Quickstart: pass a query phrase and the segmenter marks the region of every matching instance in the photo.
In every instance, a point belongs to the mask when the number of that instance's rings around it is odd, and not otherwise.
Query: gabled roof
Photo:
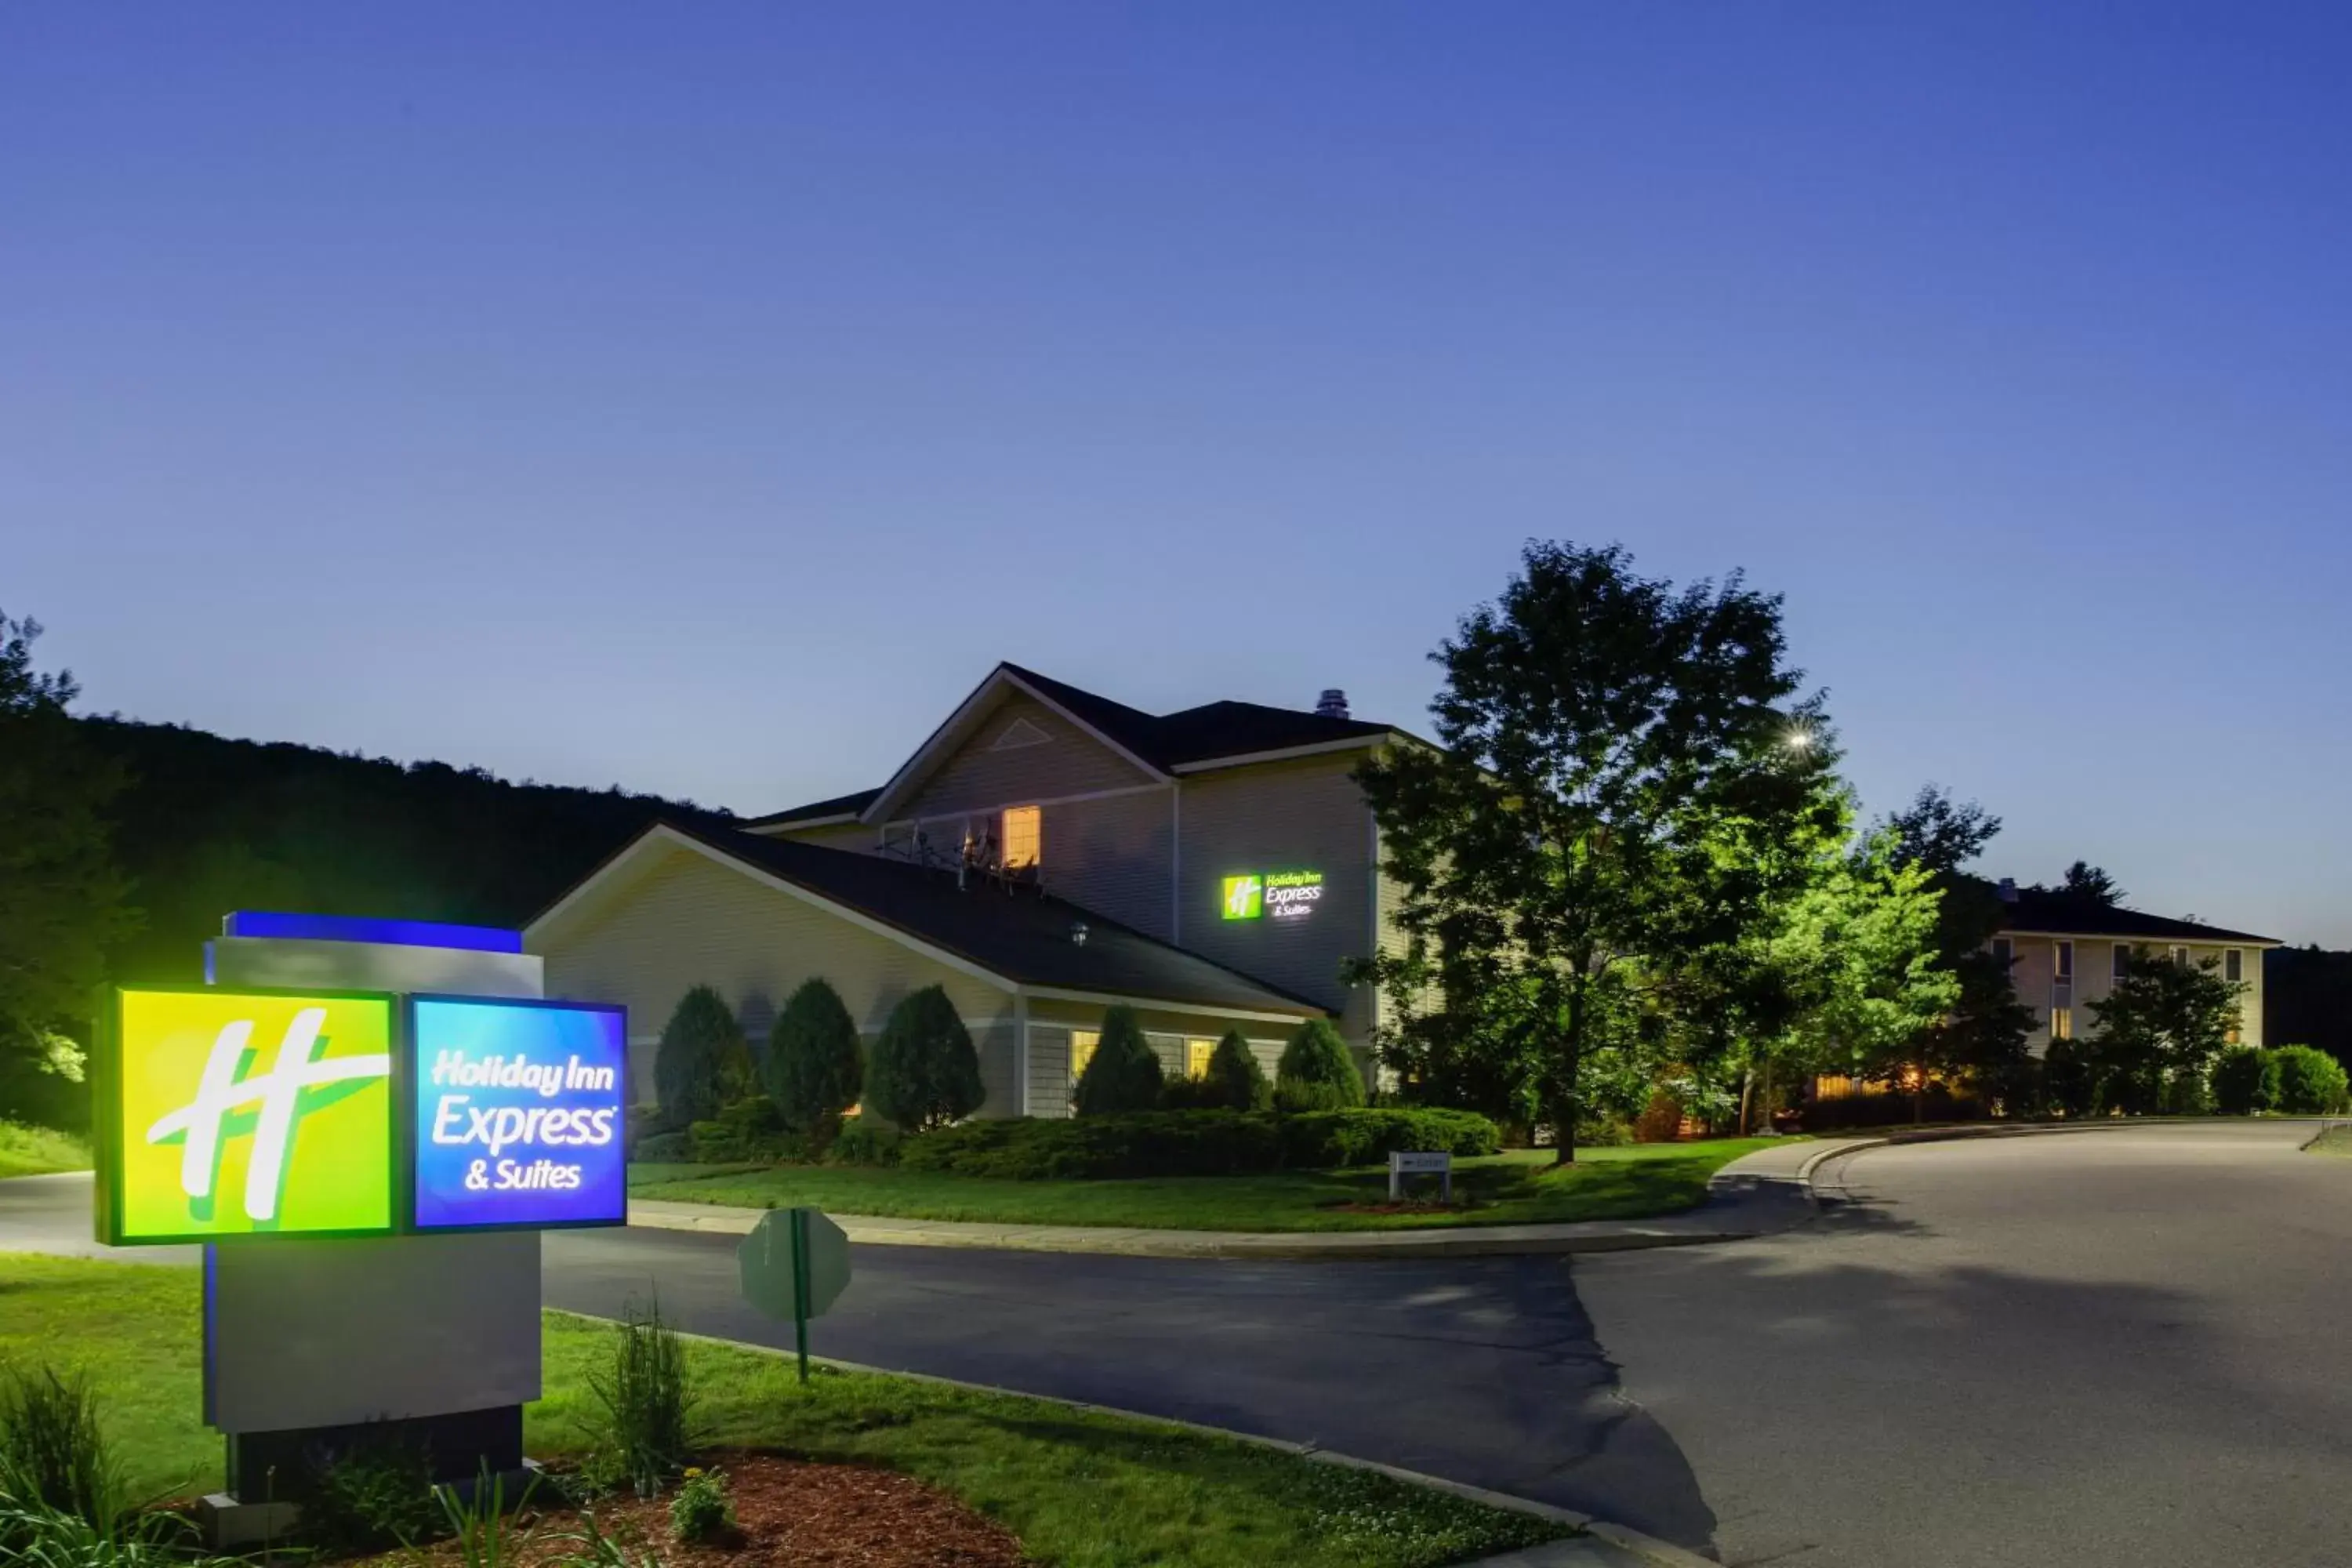
[[[912,791],[940,754],[951,749],[1006,686],[1047,704],[1131,762],[1145,778],[1163,780],[1176,774],[1287,755],[1371,745],[1402,732],[1391,725],[1232,700],[1216,701],[1163,715],[1152,715],[1011,663],[1003,662],[883,786],[751,819],[744,825],[752,829],[810,826],[831,818],[877,820]]]
[[[808,826],[825,822],[852,822],[881,791],[877,787],[811,803],[796,808],[743,821],[740,826],[748,829],[786,826]]]
[[[2282,946],[2276,939],[2106,905],[2083,896],[2040,889],[2016,889],[2012,897],[2002,895],[1997,931],[2007,933],[2027,933],[2138,942],[2217,942],[2255,946]]]
[[[525,936],[534,951],[553,920],[582,909],[604,883],[628,878],[630,864],[649,850],[686,847],[821,905],[955,967],[994,979],[1006,988],[1282,1018],[1326,1016],[1324,1006],[1116,922],[1066,900],[1029,890],[1012,893],[977,879],[961,889],[953,873],[885,858],[666,819],[651,826],[528,923]],[[1087,930],[1084,944],[1073,941],[1073,926],[1081,921]]]

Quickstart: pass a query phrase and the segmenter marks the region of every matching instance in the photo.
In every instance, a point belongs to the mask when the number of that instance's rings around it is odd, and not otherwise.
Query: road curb
[[[1294,1441],[1118,1407],[1017,1389],[813,1354],[810,1363],[835,1370],[895,1378],[1055,1405],[1078,1412],[1094,1412],[1268,1449],[1308,1461],[1377,1473],[1403,1483],[1442,1492],[1497,1510],[1547,1520],[1603,1541],[1661,1568],[1720,1568],[1720,1564],[1675,1544],[1580,1511]],[[680,1330],[676,1331],[681,1340],[727,1347],[781,1360],[793,1360],[796,1352],[782,1348]],[[548,1311],[593,1322],[613,1323],[618,1321],[565,1309],[547,1308]],[[1514,1553],[1461,1563],[1456,1568],[1475,1568],[1517,1556]]]

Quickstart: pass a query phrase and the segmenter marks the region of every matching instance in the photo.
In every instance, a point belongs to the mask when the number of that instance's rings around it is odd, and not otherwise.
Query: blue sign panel
[[[626,1216],[624,1125],[627,1084],[625,1011],[618,1007],[568,1003],[417,996],[410,1004],[409,1047],[415,1107],[414,1225],[420,1231],[520,1226],[621,1225]]]

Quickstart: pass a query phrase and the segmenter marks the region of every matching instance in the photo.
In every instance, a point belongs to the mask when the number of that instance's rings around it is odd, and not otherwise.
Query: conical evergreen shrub
[[[655,1083],[663,1126],[677,1128],[713,1117],[724,1106],[750,1092],[753,1078],[748,1044],[732,1010],[714,988],[703,984],[690,988],[678,1001],[661,1035],[655,1061]]]
[[[1337,1028],[1326,1018],[1308,1019],[1295,1031],[1278,1058],[1276,1087],[1276,1100],[1285,1110],[1297,1111],[1350,1109],[1366,1104],[1364,1080]]]
[[[1241,1032],[1230,1029],[1219,1041],[1206,1065],[1204,1079],[1219,1107],[1239,1110],[1263,1110],[1272,1106],[1273,1087]]]
[[[980,1110],[985,1097],[976,1049],[944,988],[935,985],[910,994],[898,1004],[876,1044],[865,1077],[864,1100],[866,1108],[909,1132],[920,1132],[961,1120]]]
[[[837,991],[822,977],[811,977],[795,989],[774,1022],[764,1063],[767,1089],[787,1127],[803,1133],[828,1133],[844,1112],[859,1100],[865,1066],[856,1026]]]
[[[1084,1116],[1152,1110],[1161,1096],[1162,1070],[1132,1009],[1119,1005],[1106,1012],[1096,1049],[1077,1080],[1072,1098],[1076,1113]]]

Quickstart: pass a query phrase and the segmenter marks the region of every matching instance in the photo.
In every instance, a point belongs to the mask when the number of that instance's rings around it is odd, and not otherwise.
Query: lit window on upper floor
[[[1042,809],[1035,806],[1008,807],[1002,815],[1001,836],[1003,866],[1010,869],[1039,865],[1042,858]]]
[[[2072,1019],[2072,1007],[2061,1007],[2051,1008],[2049,1019],[2049,1034],[2052,1040],[2067,1040],[2073,1038]]]

